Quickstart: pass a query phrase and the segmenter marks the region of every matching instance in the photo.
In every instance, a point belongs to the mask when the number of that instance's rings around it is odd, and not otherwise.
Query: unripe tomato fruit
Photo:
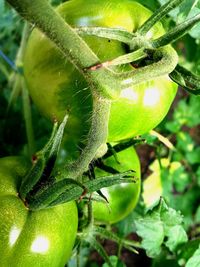
[[[0,158],[0,234],[0,266],[5,267],[48,267],[64,267],[71,254],[76,235],[78,222],[77,209],[75,202],[69,202],[63,205],[59,205],[55,207],[36,211],[30,211],[25,205],[18,195],[18,190],[22,179],[30,166],[23,158],[17,157]]]
[[[140,179],[141,175],[140,166],[140,162],[136,152],[133,147],[131,147],[118,153],[117,154],[118,163],[113,155],[105,160],[104,159],[104,164],[113,168],[120,172],[124,172],[129,170],[133,170],[135,171],[134,175],[136,179],[136,183],[124,183],[105,188],[101,190],[107,199],[109,203],[107,204],[103,202],[99,202],[95,201],[93,203],[93,211],[95,220],[105,223],[115,223],[121,220],[127,216],[135,207],[138,201],[140,193],[141,181]],[[100,177],[110,175],[104,171],[103,171],[96,167],[95,171],[96,177]]]
[[[70,116],[68,123],[67,131],[69,135],[73,139],[79,138],[88,132],[88,126],[91,116],[92,108],[91,91],[83,76],[76,70],[72,64],[67,61],[61,53],[47,37],[36,29],[32,33],[29,40],[24,60],[24,71],[31,97],[43,114],[51,119],[55,117],[61,121],[67,110]],[[176,94],[177,86],[170,80],[168,76],[163,76],[148,82],[144,82],[136,86],[129,86],[121,91],[120,98],[112,102],[109,124],[108,142],[118,141],[148,132],[160,123],[167,113]],[[83,26],[96,26],[122,28],[134,33],[153,13],[138,3],[130,0],[72,0],[66,2],[58,7],[57,11],[72,27]],[[115,41],[93,36],[85,36],[84,39],[94,52],[95,52],[102,62],[113,59],[128,52],[127,47],[122,43]],[[164,29],[159,22],[147,33],[147,38],[154,37],[158,37],[164,33]],[[120,66],[116,67],[116,71],[125,71],[133,69],[133,66],[130,64],[125,67]]]

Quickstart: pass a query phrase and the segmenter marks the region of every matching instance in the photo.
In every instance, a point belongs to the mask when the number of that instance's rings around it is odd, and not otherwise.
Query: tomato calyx
[[[126,183],[130,183],[134,182],[134,174],[132,170],[121,173],[117,172],[113,172],[113,175],[103,177],[100,179],[87,180],[83,182],[79,182],[79,181],[73,178],[68,178],[68,177],[58,180],[56,175],[59,173],[66,172],[65,168],[55,171],[54,170],[56,159],[59,148],[63,136],[64,128],[67,120],[66,116],[62,122],[59,127],[57,121],[54,125],[51,137],[43,149],[38,152],[34,157],[33,163],[31,168],[26,175],[22,181],[19,191],[19,195],[25,205],[28,209],[33,210],[43,209],[67,202],[73,200],[81,199],[85,197],[85,195],[90,194],[95,191],[100,192],[100,189],[104,187],[108,187],[115,184]]]

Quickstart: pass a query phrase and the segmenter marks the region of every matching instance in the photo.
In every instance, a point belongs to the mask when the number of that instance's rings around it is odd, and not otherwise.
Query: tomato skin
[[[61,120],[66,112],[70,113],[67,130],[70,137],[75,140],[83,136],[87,133],[92,110],[92,105],[91,94],[88,85],[80,73],[68,62],[63,57],[63,56],[47,38],[37,30],[34,30],[30,37],[28,44],[24,61],[24,71],[30,93],[34,102],[45,116],[51,118],[55,117]],[[118,141],[145,133],[157,126],[166,115],[177,92],[177,85],[172,82],[167,75],[148,82],[123,89],[119,98],[112,102],[109,124],[108,141],[111,142]],[[57,10],[66,21],[73,26],[89,26],[120,27],[132,32],[136,31],[139,26],[143,24],[152,13],[147,9],[134,1],[126,0],[122,1],[114,0],[70,0],[59,6]],[[125,46],[117,41],[109,40],[92,36],[88,36],[83,38],[102,61],[103,62],[115,58],[127,52]],[[153,36],[158,37],[165,32],[161,24],[157,23],[147,34],[149,38]],[[115,71],[126,71],[134,68],[130,65],[126,66],[117,66]]]
[[[18,189],[22,178],[30,166],[23,158],[17,157],[0,158],[0,227],[1,231],[0,248],[0,266],[5,267],[25,267],[29,266],[34,267],[63,267],[69,258],[73,247],[76,235],[78,219],[77,216],[77,208],[75,202],[70,202],[66,204],[43,210],[35,211],[30,211],[18,196]]]
[[[93,201],[93,211],[95,220],[100,222],[107,223],[115,223],[121,220],[127,216],[135,207],[138,201],[140,194],[141,185],[141,181],[140,162],[136,152],[133,147],[131,147],[118,153],[117,154],[117,158],[119,163],[115,160],[114,155],[104,160],[104,164],[113,168],[121,172],[129,170],[134,170],[135,174],[134,175],[136,179],[136,183],[126,183],[105,188],[101,190],[103,194],[107,197],[109,204],[106,204],[102,202]],[[109,174],[99,169],[95,170],[96,177],[101,177]]]

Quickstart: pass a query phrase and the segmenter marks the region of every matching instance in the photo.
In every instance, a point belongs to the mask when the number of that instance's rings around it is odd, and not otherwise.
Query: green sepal
[[[130,170],[131,171],[128,171],[112,175],[108,176],[104,176],[100,178],[97,178],[97,179],[85,182],[84,184],[88,190],[88,193],[92,193],[102,188],[111,186],[116,184],[127,183],[132,183],[137,181],[134,178],[134,171]]]
[[[43,155],[46,160],[50,159],[53,156],[57,156],[57,155],[63,135],[65,126],[68,118],[68,115],[66,115],[63,120],[59,127],[58,124],[57,120],[55,120],[52,132],[48,142],[46,144],[38,153],[37,151],[37,156]]]
[[[106,172],[112,174],[116,174],[120,172],[118,171],[114,168],[110,166],[104,164],[102,160],[100,160],[98,165],[97,163],[96,166],[97,167],[102,170]]]
[[[27,195],[33,188],[38,181],[42,175],[43,171],[45,167],[45,161],[44,157],[40,157],[34,162],[30,170],[27,174],[22,181],[19,191],[20,197],[23,199],[25,199]]]
[[[29,208],[32,210],[42,209],[47,207],[56,199],[63,193],[66,192],[68,193],[68,197],[72,199],[69,200],[76,199],[73,196],[75,192],[73,191],[77,191],[78,197],[84,192],[88,191],[87,190],[85,186],[77,181],[73,179],[67,178],[69,179],[65,179],[58,181],[53,181],[55,182],[48,185],[43,188],[41,187],[39,191],[31,198],[30,198],[28,202],[29,204]]]
[[[45,208],[57,205],[81,198],[88,193],[90,194],[101,189],[102,188],[111,186],[116,184],[127,183],[132,183],[137,181],[133,177],[133,171],[129,171],[121,173],[110,176],[105,176],[98,179],[86,181],[84,184],[82,184],[72,179],[67,178],[60,181],[56,181],[52,184],[47,187],[36,194],[33,198],[29,200],[29,209],[33,210]]]
[[[130,147],[135,145],[144,143],[145,141],[145,139],[139,138],[135,139],[129,139],[125,141],[119,143],[113,146],[112,147],[109,143],[108,148],[108,150],[106,154],[102,157],[102,159],[106,159],[111,156],[113,156],[113,154],[120,152]]]
[[[84,185],[87,189],[87,193],[91,193],[90,194],[101,189],[102,188],[111,186],[116,184],[125,183],[131,183],[136,181],[132,178],[124,178],[131,174],[132,172],[133,171],[128,171],[130,172],[121,173],[110,176],[101,177],[100,179],[97,179],[90,181],[85,182]],[[52,206],[63,203],[80,198],[83,194],[83,190],[79,187],[80,188],[75,187],[70,189],[70,188],[62,194],[54,201],[51,203],[51,207]],[[69,193],[70,191],[71,195]]]
[[[94,168],[93,164],[90,164],[89,167],[89,171],[87,173],[88,175],[86,176],[88,176],[90,180],[92,180],[96,178],[94,170]],[[97,190],[97,193],[101,199],[102,198],[107,204],[108,202],[108,201],[106,197],[102,192],[101,190]]]
[[[68,116],[65,116],[63,121],[58,128],[58,122],[53,123],[55,124],[54,125],[51,136],[49,140],[46,144],[43,149],[36,153],[33,160],[33,164],[30,170],[24,178],[21,184],[19,191],[20,195],[22,199],[28,198],[32,197],[30,195],[35,194],[40,187],[42,185],[49,182],[51,179],[51,174],[53,170],[55,163],[57,155],[63,135]]]
[[[98,194],[93,194],[91,195],[87,195],[82,198],[82,202],[83,201],[87,202],[90,201],[94,202],[93,201],[102,203],[107,204],[108,204],[108,201],[106,200]]]
[[[183,88],[188,92],[195,95],[200,95],[200,77],[194,74],[183,67],[179,65],[177,65],[177,66],[173,72],[169,74],[169,77],[175,82]]]

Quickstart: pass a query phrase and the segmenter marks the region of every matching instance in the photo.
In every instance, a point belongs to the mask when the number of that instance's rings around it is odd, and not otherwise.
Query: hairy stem
[[[134,36],[134,34],[127,31],[123,29],[114,28],[98,27],[94,27],[90,26],[88,27],[81,27],[75,28],[76,32],[80,34],[81,35],[92,35],[96,36],[113,40],[116,40],[120,42],[125,43],[129,45],[131,40]]]
[[[98,150],[102,145],[106,143],[108,131],[108,125],[110,110],[110,105],[111,105],[110,101],[107,101],[103,99],[96,97],[94,97],[93,106],[93,112],[91,126],[88,136],[88,141],[86,146],[83,150],[79,158],[75,162],[70,165],[67,165],[66,168],[56,175],[57,178],[67,178],[65,177],[75,178],[80,177],[83,172],[87,171],[88,167],[90,163],[95,157]]]
[[[153,26],[165,16],[172,10],[183,2],[183,0],[169,0],[166,4],[162,5],[159,9],[155,11],[151,17],[141,26],[137,32],[141,35],[145,35]]]
[[[124,88],[141,83],[145,81],[151,80],[154,78],[162,76],[171,73],[175,68],[178,62],[178,56],[176,52],[172,47],[168,46],[164,47],[159,49],[160,50],[155,50],[154,53],[153,57],[158,59],[158,61],[156,61],[149,65],[142,67],[140,67],[132,71],[123,73],[124,74],[119,74],[119,75],[121,82],[121,87]]]
[[[159,38],[152,41],[152,46],[155,48],[161,47],[167,45],[167,44],[175,42],[175,41],[183,36],[188,33],[189,30],[197,24],[200,20],[200,14],[197,15],[185,21],[178,25],[167,33]]]

